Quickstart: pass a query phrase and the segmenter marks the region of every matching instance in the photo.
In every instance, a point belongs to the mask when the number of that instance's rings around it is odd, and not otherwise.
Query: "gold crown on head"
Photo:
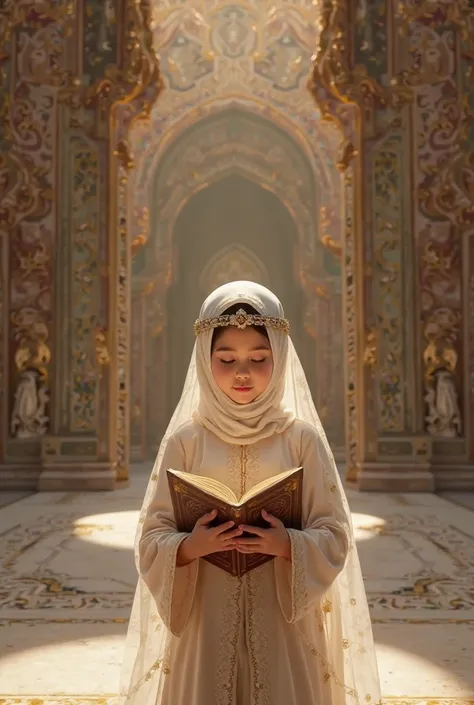
[[[239,309],[235,314],[223,315],[216,317],[204,319],[198,319],[194,324],[194,331],[196,336],[208,330],[220,327],[234,326],[240,329],[244,329],[248,326],[261,326],[273,328],[282,332],[288,334],[291,326],[286,318],[274,317],[257,314],[249,314],[243,309]]]

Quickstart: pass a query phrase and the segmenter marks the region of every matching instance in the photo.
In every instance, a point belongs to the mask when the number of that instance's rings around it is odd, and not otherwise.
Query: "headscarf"
[[[211,369],[211,348],[214,329],[210,329],[198,334],[196,342],[196,368],[199,385],[199,406],[194,415],[195,420],[210,430],[224,441],[239,445],[251,444],[278,433],[284,432],[295,419],[291,411],[284,408],[283,403],[288,356],[289,342],[288,334],[273,327],[266,327],[273,355],[273,372],[267,388],[253,401],[247,404],[239,404],[232,400],[218,387]],[[261,316],[284,319],[283,307],[277,297],[265,287],[255,283],[246,281],[236,281],[219,287],[205,301],[200,312],[199,321],[219,317],[228,309],[240,303],[251,305]]]

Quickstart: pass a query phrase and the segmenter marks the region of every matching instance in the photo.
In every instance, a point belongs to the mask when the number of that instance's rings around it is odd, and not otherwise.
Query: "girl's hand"
[[[262,516],[265,521],[269,523],[270,528],[266,529],[244,525],[239,527],[242,531],[254,534],[256,538],[243,537],[235,539],[237,550],[242,553],[260,553],[282,557],[291,561],[291,544],[288,532],[281,521],[264,510],[262,510]]]
[[[230,521],[216,527],[209,527],[209,525],[215,518],[217,514],[217,510],[213,510],[199,519],[198,519],[192,532],[181,544],[178,551],[177,560],[177,565],[182,566],[187,564],[198,558],[218,552],[232,550],[236,548],[235,537],[241,535],[242,531],[239,527],[234,529],[235,522]]]

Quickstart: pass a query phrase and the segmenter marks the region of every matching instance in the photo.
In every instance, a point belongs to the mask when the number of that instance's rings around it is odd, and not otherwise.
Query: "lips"
[[[234,387],[234,390],[240,392],[247,392],[251,390],[253,388],[251,387]]]

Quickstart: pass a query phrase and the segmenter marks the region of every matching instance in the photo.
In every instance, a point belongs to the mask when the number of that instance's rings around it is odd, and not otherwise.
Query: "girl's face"
[[[218,386],[230,399],[239,404],[247,404],[255,400],[267,388],[273,372],[273,357],[271,347],[267,337],[254,328],[248,327],[241,329],[230,326],[219,331],[212,349],[211,360],[211,367],[214,378]]]

